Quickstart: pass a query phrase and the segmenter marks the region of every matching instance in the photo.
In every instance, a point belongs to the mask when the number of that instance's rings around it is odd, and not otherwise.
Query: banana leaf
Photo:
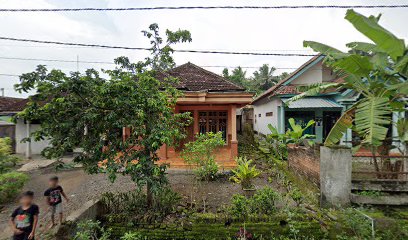
[[[389,104],[389,100],[384,97],[367,97],[357,104],[355,118],[355,124],[356,130],[363,138],[362,143],[373,146],[380,146],[382,142],[386,137],[388,129],[388,125],[390,125],[391,121],[391,116],[392,110]]]
[[[342,115],[337,121],[329,133],[325,141],[324,145],[327,146],[332,146],[336,145],[340,141],[344,134],[347,130],[348,129],[352,127],[355,109],[354,106],[343,113]]]
[[[369,19],[351,9],[347,11],[345,18],[359,31],[375,43],[380,50],[384,51],[390,55],[394,61],[396,59],[404,54],[405,46],[404,40],[398,38],[390,32],[378,24],[378,18],[369,17]]]

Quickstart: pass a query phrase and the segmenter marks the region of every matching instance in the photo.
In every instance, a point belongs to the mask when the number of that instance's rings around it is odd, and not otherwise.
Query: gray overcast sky
[[[167,30],[187,29],[192,33],[193,43],[176,45],[175,49],[229,50],[234,51],[270,51],[300,53],[312,53],[302,47],[303,40],[313,40],[322,42],[344,50],[345,43],[353,41],[369,41],[361,35],[344,19],[346,9],[287,9],[283,10],[175,10],[112,12],[0,13],[0,36],[84,43],[144,47],[148,47],[149,43],[140,32],[145,29],[152,23],[158,23],[162,31]],[[90,7],[142,7],[165,6],[196,6],[257,5],[262,6],[289,5],[331,5],[335,4],[352,5],[389,4],[408,4],[408,0],[344,1],[303,0],[279,1],[218,1],[208,0],[182,1],[166,0],[158,1],[114,0],[0,0],[0,8],[67,8]],[[13,57],[76,60],[78,55],[81,61],[111,61],[118,56],[127,56],[136,61],[146,56],[147,52],[60,46],[22,43],[0,40],[0,57]],[[175,58],[177,64],[182,64],[189,61],[198,65],[259,66],[265,63],[282,68],[297,67],[306,61],[309,57],[282,57],[176,53]],[[408,39],[408,9],[358,9],[357,11],[366,15],[383,13],[380,23],[401,38]],[[45,64],[51,68],[58,68],[68,72],[77,70],[77,63],[59,63],[10,60],[0,59],[0,74],[19,74],[31,71],[39,64]],[[5,88],[6,96],[25,96],[14,92],[13,85],[18,82],[18,77],[0,75],[0,88]],[[91,64],[79,63],[79,70],[83,71],[88,68],[111,68],[109,64]],[[220,74],[223,68],[206,68]],[[248,69],[248,77],[255,69]]]

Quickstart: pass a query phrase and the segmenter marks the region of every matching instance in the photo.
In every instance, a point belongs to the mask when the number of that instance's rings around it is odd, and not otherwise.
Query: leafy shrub
[[[295,200],[296,205],[299,206],[304,200],[303,193],[297,188],[295,187],[290,190],[289,195],[293,200],[294,202]]]
[[[265,187],[265,188],[258,190],[252,197],[248,198],[242,195],[238,194],[233,195],[231,199],[231,204],[228,209],[230,214],[235,217],[242,218],[246,218],[250,214],[270,214],[276,211],[276,205],[277,201],[281,198],[280,194],[276,192],[276,191],[269,187]]]
[[[180,203],[181,197],[178,193],[169,188],[166,188],[154,194],[153,203],[153,208],[157,213],[158,211],[161,215],[165,216],[169,214],[174,211],[178,204]]]
[[[253,179],[262,173],[258,170],[257,170],[255,165],[253,166],[249,166],[252,164],[252,160],[247,160],[246,157],[240,157],[236,159],[237,165],[238,163],[237,169],[231,171],[234,173],[234,176],[230,177],[230,181],[231,180],[237,183],[240,183],[243,189],[249,189],[253,187],[252,183],[252,179]]]
[[[0,138],[0,174],[4,173],[8,171],[17,164],[17,163],[20,159],[18,157],[14,156],[11,155],[12,151],[11,144],[11,139],[9,138]]]
[[[195,138],[197,140],[185,144],[184,148],[181,155],[185,162],[197,165],[196,174],[199,179],[204,180],[214,180],[216,175],[218,171],[218,166],[215,159],[214,151],[225,144],[225,142],[222,137],[222,132],[216,133],[208,132],[204,134],[197,134]]]
[[[101,226],[101,223],[98,221],[89,220],[85,220],[78,223],[77,227],[77,231],[74,237],[74,240],[106,240],[110,239],[110,235],[111,235],[110,231]]]
[[[256,192],[252,198],[251,205],[252,212],[255,212],[261,214],[269,214],[275,212],[276,208],[276,201],[277,201],[281,198],[280,194],[276,192],[276,191],[269,187],[264,187],[266,188],[261,189]]]
[[[268,127],[271,133],[266,135],[264,139],[260,142],[259,146],[259,150],[267,156],[273,159],[282,160],[287,160],[288,154],[287,144],[290,143],[294,144],[297,146],[304,143],[307,139],[314,138],[315,135],[308,134],[304,134],[305,131],[315,123],[314,119],[309,121],[304,128],[300,124],[296,124],[295,119],[291,118],[287,121],[289,121],[290,128],[284,133],[280,133],[277,128],[268,123]],[[312,141],[307,142],[311,146],[315,143]]]
[[[136,189],[136,190],[128,192],[118,193],[113,193],[109,192],[102,195],[101,201],[105,208],[111,213],[116,214],[126,212],[131,212],[136,214],[143,213],[146,207],[146,194],[141,191],[140,189]]]
[[[127,232],[129,233],[126,233],[119,239],[124,240],[143,240],[147,239],[147,237],[143,237],[143,235],[141,233],[137,232]]]
[[[371,222],[365,217],[352,208],[347,208],[349,209],[345,209],[339,219],[343,227],[344,228],[345,228],[347,232],[337,236],[338,239],[371,239],[372,237],[371,226]]]
[[[26,174],[17,172],[10,172],[8,173],[0,174],[0,203],[4,203],[4,202],[13,198],[17,195],[29,178]]]
[[[287,144],[289,140],[289,137],[287,133],[279,133],[278,129],[273,126],[270,124],[267,125],[271,133],[266,135],[263,140],[260,141],[258,149],[269,158],[280,160],[287,160],[288,154]]]
[[[130,213],[129,215],[141,215],[145,214],[151,210],[159,217],[163,217],[169,214],[174,211],[177,206],[180,202],[181,198],[178,193],[169,188],[164,188],[153,194],[153,202],[151,208],[148,207],[146,201],[146,194],[140,190],[136,189],[136,190],[130,192],[118,193],[107,193],[103,194],[101,202],[108,212],[113,214]]]
[[[232,216],[240,218],[244,218],[248,216],[250,209],[250,201],[245,196],[238,194],[233,195],[233,196],[231,200],[231,204],[229,210]]]

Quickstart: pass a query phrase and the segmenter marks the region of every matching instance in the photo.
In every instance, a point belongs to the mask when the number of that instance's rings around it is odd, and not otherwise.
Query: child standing
[[[11,218],[9,222],[14,234],[13,236],[13,240],[34,240],[36,228],[38,221],[39,207],[33,203],[34,195],[33,191],[27,191],[21,195],[20,200],[20,206],[12,212]]]
[[[46,200],[47,204],[51,207],[51,214],[52,226],[56,225],[55,224],[55,214],[59,214],[59,223],[61,224],[63,220],[63,213],[62,200],[62,196],[68,202],[69,200],[65,194],[62,187],[58,184],[59,180],[57,176],[56,176],[49,178],[49,188],[44,192],[44,196],[46,196]]]

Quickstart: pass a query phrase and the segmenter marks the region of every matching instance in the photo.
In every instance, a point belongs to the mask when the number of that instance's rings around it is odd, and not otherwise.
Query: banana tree
[[[287,134],[289,138],[289,142],[295,144],[295,146],[297,146],[305,140],[309,138],[314,138],[315,136],[316,135],[308,134],[304,134],[305,131],[310,127],[315,124],[315,120],[311,120],[305,125],[307,126],[303,127],[299,124],[296,124],[295,120],[291,117],[288,121],[291,128],[286,131],[286,135]],[[313,145],[315,143],[311,140],[307,143],[309,143],[309,145]]]
[[[398,38],[393,34],[378,24],[381,15],[366,17],[352,10],[348,10],[345,17],[356,29],[372,41],[372,43],[360,42],[352,42],[346,45],[350,48],[348,52],[343,52],[337,49],[321,43],[310,41],[304,41],[304,46],[309,47],[325,56],[324,63],[333,69],[340,78],[345,81],[316,84],[303,89],[302,93],[289,100],[294,101],[305,97],[316,95],[328,89],[351,89],[360,94],[360,99],[342,114],[326,138],[325,145],[330,146],[338,144],[345,132],[351,128],[359,135],[361,141],[358,147],[362,146],[369,147],[374,154],[387,137],[392,120],[392,112],[406,111],[404,107],[407,103],[406,98],[408,94],[408,83],[405,79],[408,75],[408,51],[403,39]]]

